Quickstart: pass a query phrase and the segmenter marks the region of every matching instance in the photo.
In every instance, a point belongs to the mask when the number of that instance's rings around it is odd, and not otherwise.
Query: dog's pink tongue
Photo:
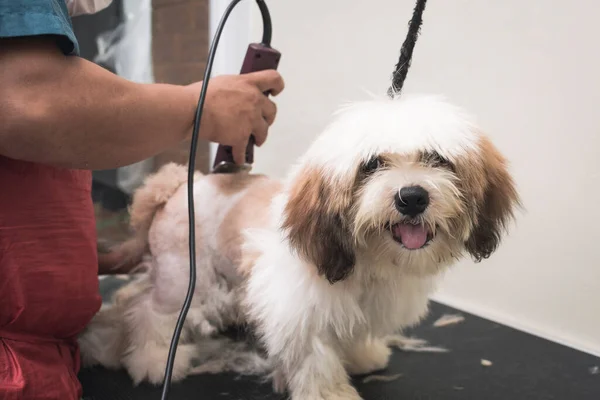
[[[401,242],[404,246],[409,249],[418,249],[424,246],[427,241],[428,233],[424,226],[420,225],[400,224],[394,225],[394,235],[399,238]]]

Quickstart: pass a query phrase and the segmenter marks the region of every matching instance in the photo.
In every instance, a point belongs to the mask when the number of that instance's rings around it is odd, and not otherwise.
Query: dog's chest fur
[[[376,276],[366,273],[358,273],[356,279],[358,283],[360,293],[357,297],[357,302],[366,321],[366,325],[373,336],[381,336],[415,324],[424,316],[428,308],[428,298],[434,286],[434,278],[419,278],[408,276],[399,272],[394,273],[394,268],[385,268],[389,273],[384,276]],[[369,270],[359,265],[358,270]]]

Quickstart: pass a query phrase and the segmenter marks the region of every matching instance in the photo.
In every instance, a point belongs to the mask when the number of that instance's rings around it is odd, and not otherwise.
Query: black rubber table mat
[[[395,351],[388,369],[377,374],[386,375],[403,374],[398,379],[389,382],[373,381],[364,384],[359,377],[354,382],[365,400],[548,400],[600,400],[600,375],[596,367],[600,367],[600,359],[481,318],[464,313],[433,302],[429,318],[409,333],[413,336],[428,340],[431,345],[445,347],[451,351],[444,353],[418,353]],[[281,400],[287,397],[272,394],[270,384],[261,383],[259,379],[240,378],[233,374],[191,376],[180,383],[173,384],[170,400]],[[85,400],[142,400],[160,399],[161,389],[144,383],[134,388],[126,372],[94,368],[83,370],[80,374]],[[433,322],[443,315],[458,313],[466,317],[463,322],[443,327],[433,327]],[[106,282],[102,287],[105,294],[111,290],[114,283]],[[492,362],[489,366],[482,365],[482,359]]]

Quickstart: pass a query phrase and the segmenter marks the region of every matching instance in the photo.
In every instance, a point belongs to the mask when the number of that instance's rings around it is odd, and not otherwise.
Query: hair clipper
[[[267,45],[257,43],[253,43],[249,45],[241,70],[241,74],[271,69],[277,69],[281,57],[281,53]],[[236,164],[234,160],[231,146],[219,145],[217,150],[213,167],[212,173],[232,173],[242,171],[250,171],[254,160],[254,148],[255,140],[253,135],[251,135],[246,150],[246,162],[243,164]],[[269,92],[264,94],[268,96]]]

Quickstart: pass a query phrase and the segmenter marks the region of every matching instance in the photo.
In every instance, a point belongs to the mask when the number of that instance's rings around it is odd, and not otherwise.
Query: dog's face
[[[358,260],[373,272],[381,265],[399,269],[410,274],[422,276],[436,273],[466,251],[477,261],[489,257],[498,246],[502,232],[519,202],[518,196],[503,157],[491,143],[461,111],[437,98],[422,97],[406,100],[375,101],[357,104],[346,109],[309,149],[289,183],[283,225],[292,246],[318,269],[332,283],[346,278],[353,270]]]

